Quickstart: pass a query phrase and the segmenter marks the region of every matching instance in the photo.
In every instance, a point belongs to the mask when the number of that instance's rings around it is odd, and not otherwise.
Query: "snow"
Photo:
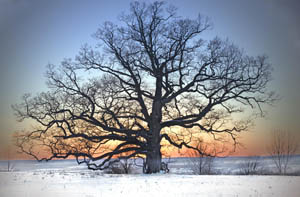
[[[169,164],[170,170],[170,174],[162,174],[144,175],[137,169],[136,174],[125,175],[107,174],[97,171],[93,171],[87,170],[85,166],[78,166],[73,160],[44,162],[42,163],[34,161],[17,161],[13,162],[13,171],[9,172],[5,172],[5,161],[0,162],[0,193],[0,197],[58,197],[73,196],[78,197],[127,196],[170,196],[174,197],[179,196],[216,196],[220,197],[233,196],[279,196],[296,197],[300,196],[300,176],[264,176],[260,175],[252,176],[224,175],[191,175],[188,166],[188,159],[184,158],[170,160]],[[221,171],[232,171],[248,158],[220,158],[215,161],[215,168]],[[300,157],[297,157],[291,164],[290,170],[300,170]],[[267,159],[263,161],[272,167],[272,163]]]

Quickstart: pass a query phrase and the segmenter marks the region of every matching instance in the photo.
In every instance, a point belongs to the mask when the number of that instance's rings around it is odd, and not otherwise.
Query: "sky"
[[[104,21],[118,22],[117,18],[120,12],[128,11],[130,0],[88,1],[80,0],[76,1],[66,0],[62,1],[56,0],[47,1],[43,0],[0,0],[0,150],[4,150],[5,145],[9,143],[13,132],[24,129],[27,124],[17,122],[10,105],[20,102],[23,94],[28,93],[35,94],[42,91],[47,91],[44,78],[47,63],[58,64],[65,58],[74,58],[83,44],[92,44],[96,42],[91,36]],[[292,131],[300,140],[300,93],[299,89],[300,81],[300,26],[299,22],[300,14],[300,0],[254,0],[250,1],[228,0],[224,1],[212,0],[166,0],[178,8],[178,15],[195,18],[199,13],[210,18],[214,28],[208,32],[208,37],[218,36],[224,39],[228,39],[244,49],[247,54],[256,56],[263,54],[267,55],[274,69],[272,81],[269,88],[275,90],[282,98],[273,106],[265,106],[268,113],[267,118],[255,120],[255,125],[250,132],[241,135],[241,142],[247,147],[237,151],[236,155],[242,155],[265,154],[264,148],[269,136],[270,131],[277,129]]]

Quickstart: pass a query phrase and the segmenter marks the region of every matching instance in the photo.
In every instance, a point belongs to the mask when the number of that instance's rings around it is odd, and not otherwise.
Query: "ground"
[[[166,196],[216,196],[220,197],[227,196],[277,196],[296,197],[300,195],[300,176],[266,176],[260,175],[250,176],[228,175],[191,175],[187,173],[179,173],[171,169],[171,173],[167,174],[144,175],[139,173],[127,175],[107,174],[100,172],[86,170],[85,166],[78,166],[70,161],[57,161],[50,163],[36,163],[32,169],[28,169],[32,162],[28,162],[22,165],[19,161],[12,172],[4,172],[4,162],[2,162],[2,172],[0,172],[0,197],[58,197],[73,196],[78,197],[127,196]],[[229,164],[228,161],[222,161],[225,166]],[[179,162],[169,166],[180,166]],[[237,161],[230,160],[233,164]]]

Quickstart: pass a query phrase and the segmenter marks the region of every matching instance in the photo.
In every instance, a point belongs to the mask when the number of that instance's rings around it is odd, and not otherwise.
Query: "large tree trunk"
[[[162,117],[161,104],[160,100],[158,100],[153,103],[153,110],[151,116],[151,121],[149,125],[150,131],[150,137],[148,140],[148,148],[146,158],[146,162],[144,168],[144,173],[156,173],[160,172],[161,168],[161,162],[162,156],[160,150],[161,147],[160,142],[161,122]]]
[[[156,173],[160,172],[161,168],[161,160],[162,158],[160,150],[160,143],[156,143],[158,144],[152,144],[151,149],[147,154],[146,159],[145,169],[144,173],[150,174],[152,173]]]

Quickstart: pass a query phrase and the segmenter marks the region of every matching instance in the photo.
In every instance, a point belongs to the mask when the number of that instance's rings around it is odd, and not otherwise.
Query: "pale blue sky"
[[[45,90],[45,66],[49,63],[57,64],[64,58],[74,58],[83,43],[95,43],[90,34],[95,32],[98,26],[107,20],[117,21],[117,16],[123,11],[128,11],[130,1],[126,0],[75,1],[67,0],[62,1],[54,0],[49,1],[43,0],[0,0],[0,126],[0,144],[6,142],[9,136],[13,131],[21,129],[23,125],[16,122],[10,106],[19,102],[22,95],[29,92],[34,93]],[[256,0],[248,1],[230,0],[224,1],[212,0],[208,1],[200,0],[168,0],[178,8],[178,12],[180,16],[195,17],[199,13],[210,18],[214,27],[207,35],[211,37],[217,35],[223,38],[228,38],[246,51],[250,55],[267,54],[274,68],[273,80],[270,87],[278,92],[283,99],[274,107],[268,107],[269,115],[266,119],[257,120],[256,127],[252,129],[257,132],[268,132],[275,128],[279,128],[300,133],[300,109],[299,105],[300,97],[299,87],[300,83],[300,27],[299,23],[300,15],[300,1],[294,0]],[[252,135],[253,141],[257,138]]]

